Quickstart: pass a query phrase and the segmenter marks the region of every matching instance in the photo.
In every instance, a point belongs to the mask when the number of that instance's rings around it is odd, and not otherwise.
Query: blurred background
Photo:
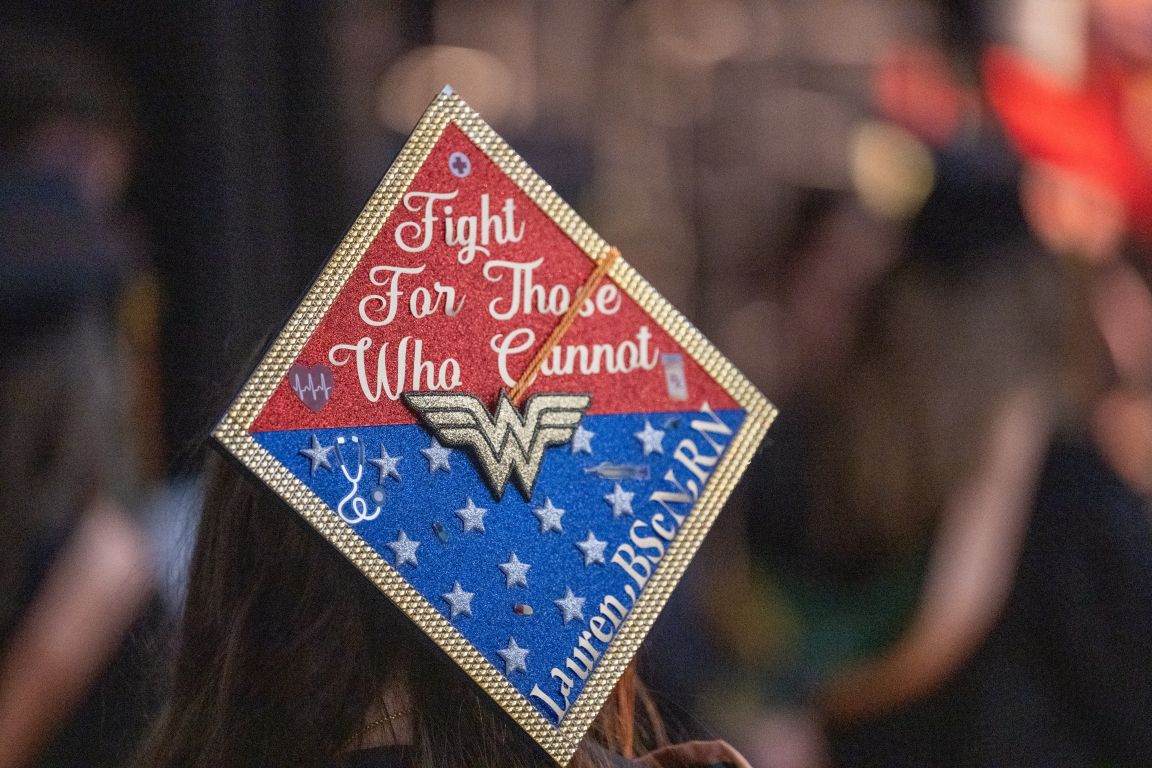
[[[783,416],[658,627],[641,665],[679,734],[728,737],[758,766],[893,765],[1152,765],[1152,539],[1147,529],[1152,467],[1152,3],[1145,0],[489,0],[351,0],[139,3],[12,0],[0,15],[0,240],[0,458],[0,543],[14,555],[0,568],[0,765],[120,764],[163,695],[150,685],[179,596],[193,530],[204,441],[271,331],[283,321],[372,191],[426,105],[446,82],[780,406]],[[49,656],[30,650],[65,635],[79,639]]]

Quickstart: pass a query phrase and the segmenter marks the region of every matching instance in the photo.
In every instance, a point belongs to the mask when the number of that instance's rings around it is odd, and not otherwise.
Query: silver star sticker
[[[596,564],[606,564],[604,553],[608,542],[598,540],[593,533],[589,531],[586,539],[582,542],[575,543],[575,545],[583,553],[585,566]]]
[[[421,450],[428,462],[429,466],[429,472],[434,473],[438,470],[442,470],[449,473],[451,469],[448,459],[451,449],[443,446],[433,437],[431,446]]]
[[[369,463],[377,467],[379,471],[380,480],[378,481],[382,484],[386,477],[392,477],[401,481],[401,477],[398,471],[397,466],[402,457],[398,456],[396,457],[390,456],[383,445],[380,446],[381,456],[377,459],[368,459]]]
[[[546,498],[545,506],[541,508],[536,508],[532,511],[540,521],[540,533],[551,531],[563,533],[563,529],[560,520],[566,510],[555,507],[551,502],[550,498]]]
[[[386,543],[387,545],[394,553],[396,560],[396,568],[408,562],[414,566],[418,565],[416,555],[416,551],[421,542],[415,540],[409,539],[405,532],[401,529],[397,540]]]
[[[465,533],[474,530],[485,532],[483,518],[487,510],[476,506],[470,496],[467,501],[467,505],[463,508],[455,510],[455,514],[460,518]]]
[[[595,433],[586,429],[580,423],[577,427],[571,439],[571,454],[583,453],[592,454],[591,440]]]
[[[445,600],[450,604],[450,618],[454,618],[461,614],[472,617],[471,601],[475,593],[464,591],[458,581],[454,581],[453,590],[442,595]]]
[[[310,473],[314,476],[318,468],[325,468],[331,470],[331,464],[328,456],[335,446],[322,446],[314,433],[311,437],[311,447],[302,449],[298,453],[307,457],[310,462]]]
[[[575,596],[570,587],[566,587],[566,592],[565,597],[554,601],[561,611],[563,615],[563,621],[566,625],[570,620],[583,620],[583,616],[582,609],[585,602],[585,598]]]
[[[497,650],[497,654],[501,656],[506,665],[505,674],[508,675],[516,671],[527,672],[526,665],[526,658],[530,649],[520,647],[512,637],[509,637],[508,644],[504,649]]]
[[[618,518],[626,514],[629,515],[633,514],[631,503],[635,493],[624,491],[619,483],[616,483],[612,493],[604,496],[605,501],[611,505],[614,518]]]
[[[652,453],[664,454],[662,442],[665,435],[664,431],[654,429],[649,420],[646,418],[644,430],[633,434],[642,443],[643,451],[643,455],[647,456]]]
[[[502,570],[506,577],[506,587],[510,587],[516,586],[527,587],[526,573],[531,566],[520,561],[514,551],[510,557],[509,561],[498,566]]]

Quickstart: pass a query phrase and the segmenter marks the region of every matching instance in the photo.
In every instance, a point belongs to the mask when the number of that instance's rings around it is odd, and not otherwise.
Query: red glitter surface
[[[561,317],[535,308],[500,321],[488,309],[495,299],[505,306],[511,294],[512,275],[504,268],[497,283],[485,278],[484,264],[491,261],[527,263],[542,259],[531,280],[548,290],[563,284],[573,297],[594,267],[593,262],[454,125],[448,126],[412,182],[408,192],[457,193],[455,199],[435,203],[432,241],[426,250],[413,254],[397,246],[396,229],[409,222],[422,223],[423,198],[415,199],[416,212],[398,204],[295,362],[308,366],[328,364],[335,379],[327,407],[313,413],[295,394],[285,378],[251,427],[253,432],[412,423],[417,420],[400,400],[391,400],[383,386],[375,403],[364,393],[354,353],[341,352],[339,345],[354,345],[365,337],[372,342],[365,355],[368,393],[375,394],[379,353],[382,347],[393,392],[429,389],[426,368],[414,382],[412,350],[419,339],[422,359],[438,371],[445,360],[454,359],[459,364],[460,384],[454,391],[471,393],[492,404],[501,388],[512,389],[501,376],[492,340],[526,327],[534,334],[531,348],[508,358],[508,376],[518,380]],[[658,359],[655,368],[619,373],[581,374],[539,376],[527,393],[554,391],[591,393],[590,414],[694,410],[705,399],[716,409],[737,407],[733,399],[668,336],[636,303],[618,291],[620,300],[616,313],[579,316],[560,342],[561,361],[568,356],[567,345],[621,344],[647,327],[649,360]],[[515,226],[524,225],[520,242],[488,243],[489,256],[479,252],[469,264],[460,263],[457,246],[444,243],[446,204],[454,217],[480,214],[483,194],[489,195],[489,212],[502,218],[506,199],[513,200]],[[384,266],[411,268],[425,266],[421,274],[401,275],[395,317],[388,325],[373,326],[364,322],[360,309],[364,305],[370,318],[382,319],[388,308],[365,296],[388,295],[389,270],[377,272],[386,285],[374,285],[370,278],[372,268]],[[420,285],[435,299],[434,283],[454,287],[459,313],[451,318],[441,310],[420,319],[412,315],[409,302]],[[674,400],[669,395],[658,353],[682,352],[688,400]],[[465,153],[473,165],[469,175],[459,179],[449,171],[449,158],[456,151]],[[396,390],[397,352],[407,338],[407,374]],[[402,230],[409,244],[415,243],[416,226]],[[332,354],[348,363],[335,366]]]

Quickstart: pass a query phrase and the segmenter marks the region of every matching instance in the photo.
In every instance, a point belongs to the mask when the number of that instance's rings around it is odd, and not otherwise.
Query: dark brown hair
[[[1009,396],[1027,386],[1047,395],[1054,410],[1069,400],[1064,382],[1074,344],[1068,282],[1055,261],[1042,252],[1023,246],[966,254],[967,263],[909,259],[896,267],[872,290],[846,370],[829,385],[823,399],[827,419],[814,446],[822,473],[814,489],[816,526],[833,551],[854,553],[862,561],[886,561],[893,556],[915,552],[927,544],[942,511],[957,488],[974,474],[994,420]]]
[[[135,485],[134,462],[125,417],[123,386],[116,340],[105,318],[95,311],[77,311],[50,327],[42,328],[15,349],[6,348],[0,355],[0,539],[5,549],[0,561],[0,652],[6,632],[17,622],[36,551],[68,531],[96,497],[127,501]]]
[[[341,751],[353,746],[369,712],[387,687],[407,687],[413,703],[411,765],[458,768],[538,766],[551,762],[505,714],[333,547],[269,490],[227,460],[213,456],[173,672],[170,701],[141,761],[144,766],[190,768],[327,767]],[[591,739],[625,755],[636,751],[645,731],[663,735],[648,699],[630,672],[599,716]],[[590,742],[571,763],[588,768],[607,764]]]

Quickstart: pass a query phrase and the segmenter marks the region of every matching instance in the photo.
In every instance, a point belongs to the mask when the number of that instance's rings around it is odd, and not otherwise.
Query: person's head
[[[167,710],[141,761],[147,766],[329,766],[336,754],[365,744],[363,729],[370,713],[379,712],[386,699],[411,702],[400,707],[404,722],[397,730],[411,736],[410,757],[412,765],[467,768],[546,765],[546,755],[361,573],[272,492],[230,462],[212,458]],[[639,700],[646,723],[651,710],[628,674],[600,715],[592,735],[604,744],[628,752],[636,740],[634,702]],[[573,766],[600,766],[596,751],[580,750]]]
[[[871,288],[842,374],[830,378],[824,392],[825,411],[814,448],[822,473],[814,482],[816,527],[829,537],[828,548],[866,568],[897,553],[924,548],[950,496],[976,473],[994,421],[1014,394],[1028,388],[1046,399],[1055,418],[1082,406],[1101,380],[1099,349],[1061,263],[1030,238],[1018,201],[1017,182],[1010,169],[995,172],[956,156],[912,225],[898,262]]]
[[[129,176],[135,133],[133,100],[130,88],[101,55],[78,39],[18,19],[0,18],[0,161],[19,165],[33,173],[57,177],[69,183],[81,202],[91,213],[102,213],[118,204]]]

